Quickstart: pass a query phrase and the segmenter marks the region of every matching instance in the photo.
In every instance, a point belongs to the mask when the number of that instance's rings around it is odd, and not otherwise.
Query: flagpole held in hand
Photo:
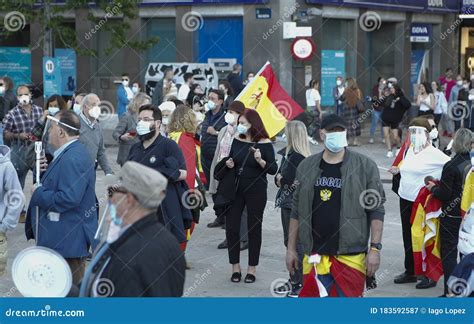
[[[37,186],[41,186],[40,178],[42,153],[43,152],[42,147],[42,143],[43,142],[39,141],[35,143],[36,163],[36,184]],[[36,211],[35,238],[36,245],[38,245],[39,231],[39,219],[40,215],[39,210],[39,206],[35,206]]]

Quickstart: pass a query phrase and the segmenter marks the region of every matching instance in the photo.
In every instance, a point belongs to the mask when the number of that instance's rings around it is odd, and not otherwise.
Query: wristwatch
[[[374,249],[379,251],[382,250],[382,244],[380,243],[370,243],[371,250],[372,249]]]

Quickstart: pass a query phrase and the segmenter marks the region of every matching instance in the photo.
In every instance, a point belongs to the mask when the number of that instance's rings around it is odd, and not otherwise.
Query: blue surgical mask
[[[60,107],[50,107],[49,106],[48,111],[51,116],[53,116],[57,113],[58,113],[60,109],[58,108]]]
[[[73,111],[78,115],[80,115],[81,111],[81,105],[76,103],[73,106]]]
[[[212,101],[208,101],[206,105],[206,110],[211,110],[215,108],[216,104]]]
[[[347,142],[347,134],[346,130],[341,132],[336,132],[326,133],[325,140],[325,145],[327,149],[331,152],[336,153],[340,152],[348,145]]]
[[[247,127],[241,124],[240,123],[237,127],[237,132],[242,135],[245,135],[247,133],[248,129]]]

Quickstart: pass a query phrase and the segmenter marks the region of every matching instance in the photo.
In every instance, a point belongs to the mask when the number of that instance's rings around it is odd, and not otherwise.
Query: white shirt
[[[321,100],[321,97],[318,90],[314,89],[308,89],[306,92],[306,103],[308,107],[314,107],[316,106],[316,102]]]
[[[447,101],[443,92],[439,91],[437,91],[435,92],[436,104],[434,112],[435,114],[439,114],[446,113],[447,111]]]
[[[423,112],[425,112],[431,110],[430,106],[431,102],[430,98],[432,97],[429,95],[428,94],[426,98],[421,100],[419,110]]]
[[[179,89],[177,97],[180,100],[184,102],[187,98],[190,91],[190,86],[189,88],[188,84],[184,83],[184,85],[183,83]]]
[[[417,154],[415,154],[412,147],[410,147],[400,167],[400,172],[401,178],[398,193],[401,198],[409,201],[414,202],[419,192],[424,185],[424,178],[427,176],[431,176],[436,179],[440,179],[444,164],[450,160],[450,158],[438,149],[430,145]]]

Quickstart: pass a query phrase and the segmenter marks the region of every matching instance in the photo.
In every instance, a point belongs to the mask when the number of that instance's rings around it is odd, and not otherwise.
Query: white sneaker
[[[387,158],[392,158],[394,155],[392,151],[388,151],[386,155]]]
[[[373,144],[374,143],[374,139],[372,138],[370,138],[369,141],[370,144]]]
[[[315,145],[318,145],[318,142],[312,138],[308,136],[308,140],[311,144]]]

